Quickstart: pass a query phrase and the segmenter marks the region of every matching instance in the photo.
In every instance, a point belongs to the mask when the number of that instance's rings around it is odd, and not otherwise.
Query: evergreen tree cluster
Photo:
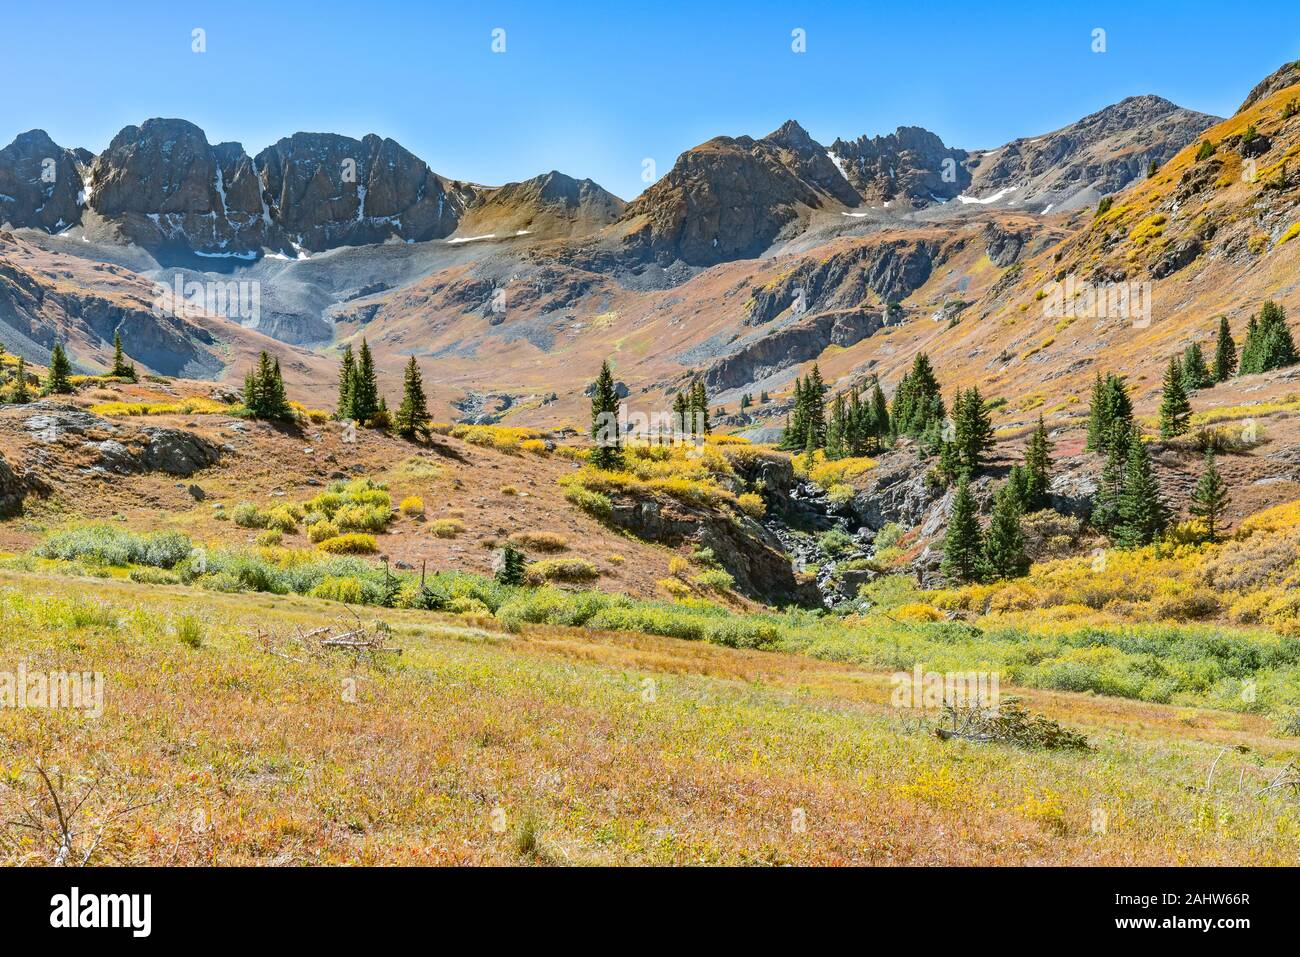
[[[358,353],[354,355],[351,345],[347,345],[341,358],[339,377],[337,417],[342,420],[352,420],[363,426],[383,426],[387,419],[387,405],[380,392],[372,354],[364,337]]]
[[[273,360],[266,351],[262,351],[257,364],[247,375],[244,384],[243,405],[251,418],[274,421],[290,421],[294,419],[294,413],[288,402],[278,359]]]
[[[958,390],[952,407],[953,421],[951,438],[941,437],[939,472],[947,479],[971,478],[979,472],[993,443],[993,431],[988,409],[977,387],[964,391]]]
[[[946,416],[946,410],[941,396],[938,382],[928,356],[924,353],[918,353],[909,372],[902,378],[895,392],[891,412],[891,422],[895,434],[906,435],[925,440],[933,447],[938,447],[939,431]]]
[[[873,383],[871,393],[864,398],[860,389],[855,387],[846,394],[840,392],[832,403],[826,431],[825,455],[828,460],[869,455],[889,446],[891,439],[891,425],[887,402],[878,381]]]
[[[1270,300],[1264,303],[1258,315],[1250,318],[1245,339],[1241,350],[1238,375],[1261,373],[1288,366],[1300,361],[1291,333],[1287,325],[1285,311],[1281,306]]]
[[[794,406],[781,438],[780,447],[789,450],[823,449],[826,445],[827,427],[824,403],[827,389],[818,367],[815,363],[808,376],[803,379],[796,378],[794,389]]]

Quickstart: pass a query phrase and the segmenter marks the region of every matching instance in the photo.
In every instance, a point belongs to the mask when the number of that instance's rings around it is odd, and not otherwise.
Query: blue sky
[[[0,57],[0,144],[27,128],[45,128],[60,144],[100,151],[119,128],[151,116],[177,116],[201,125],[211,141],[239,140],[251,153],[296,130],[390,135],[446,176],[493,185],[554,169],[593,179],[627,199],[641,191],[643,160],[652,157],[661,176],[682,151],[718,134],[762,136],[793,116],[819,141],[892,131],[900,123],[926,126],[952,145],[975,149],[1054,129],[1127,95],[1154,92],[1185,106],[1221,115],[1233,112],[1252,85],[1286,60],[1300,58],[1300,4],[1264,1],[1238,5],[1200,2],[1038,3],[859,2],[579,3],[421,3],[408,0],[224,2],[18,3],[6,0],[4,56]],[[206,30],[207,52],[192,53],[191,30]],[[1093,29],[1106,30],[1106,53],[1091,52]],[[806,31],[806,53],[791,51],[794,29]],[[492,53],[492,30],[505,30],[505,53]]]

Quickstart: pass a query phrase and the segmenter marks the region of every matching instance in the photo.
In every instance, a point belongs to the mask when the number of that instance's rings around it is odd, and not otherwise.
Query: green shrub
[[[337,525],[326,519],[322,519],[312,524],[308,525],[307,532],[309,540],[313,543],[318,543],[330,538],[334,538],[340,534],[340,530]]]
[[[364,593],[362,583],[356,579],[352,578],[328,577],[313,588],[309,594],[313,597],[352,604],[362,604]]]
[[[197,649],[203,645],[204,629],[201,620],[193,615],[183,614],[176,617],[173,621],[173,629],[178,640],[189,647]]]
[[[143,536],[109,525],[98,524],[79,527],[51,535],[34,550],[39,557],[69,561],[83,561],[94,565],[121,566],[136,564],[162,568],[172,568],[193,551],[190,539],[181,533],[172,531],[155,533]]]
[[[259,507],[249,502],[240,502],[231,511],[231,519],[237,526],[247,528],[266,528],[267,517]]]
[[[607,519],[612,512],[612,504],[608,497],[600,493],[590,491],[577,485],[570,485],[565,492],[565,498],[581,510],[599,519]]]

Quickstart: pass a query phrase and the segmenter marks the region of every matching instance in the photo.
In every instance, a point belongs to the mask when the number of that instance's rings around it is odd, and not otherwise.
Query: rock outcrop
[[[923,207],[950,199],[960,194],[970,185],[971,175],[964,165],[969,155],[965,150],[947,147],[936,134],[919,127],[900,127],[892,134],[873,137],[862,136],[855,140],[836,139],[829,150],[844,171],[844,175],[865,200],[874,203],[892,202],[900,199],[915,207]]]
[[[57,146],[44,130],[33,130],[19,135],[12,143],[0,150],[0,225],[32,226],[54,233],[80,221],[83,199],[82,165],[77,152]]]

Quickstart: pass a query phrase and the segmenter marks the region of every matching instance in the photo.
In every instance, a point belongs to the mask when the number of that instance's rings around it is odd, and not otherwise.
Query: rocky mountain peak
[[[850,183],[869,201],[888,202],[901,199],[913,206],[926,206],[958,196],[970,184],[970,175],[963,166],[969,154],[964,150],[947,147],[937,134],[919,127],[898,127],[894,133],[872,137],[863,136],[851,141],[837,139],[830,149]]]

